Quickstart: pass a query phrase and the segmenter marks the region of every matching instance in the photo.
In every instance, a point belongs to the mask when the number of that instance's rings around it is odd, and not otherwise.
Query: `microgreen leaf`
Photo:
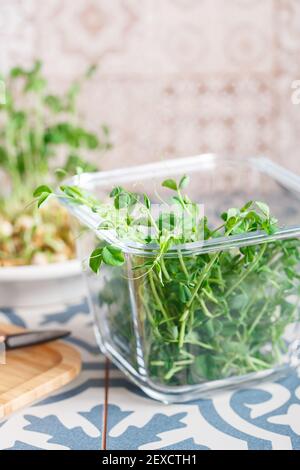
[[[185,303],[189,301],[192,295],[191,291],[187,285],[182,283],[180,283],[179,286],[179,297],[181,301],[181,302]]]
[[[167,180],[163,181],[162,186],[167,188],[173,190],[177,191],[178,187],[176,181],[173,179],[165,179]]]
[[[65,169],[61,168],[57,168],[55,171],[55,175],[56,174],[58,178],[63,178],[67,176],[67,171]]]
[[[114,198],[115,197],[125,191],[124,190],[122,187],[118,186],[114,188],[113,188],[111,192],[110,193],[110,197]]]
[[[247,202],[241,209],[241,212],[245,212],[253,205],[253,201],[251,201]]]
[[[64,185],[60,186],[61,191],[65,193],[68,196],[74,199],[81,199],[83,196],[83,192],[79,187],[75,186],[69,186]]]
[[[114,204],[116,209],[120,209],[125,208],[129,206],[131,201],[130,195],[126,193],[121,193],[117,195],[114,200]]]
[[[180,190],[186,188],[188,186],[190,179],[188,176],[184,175],[180,180],[179,185],[180,186],[178,186]]]
[[[45,185],[39,185],[41,186],[37,187],[33,193],[34,198],[35,197],[38,197],[42,195],[43,194],[48,194],[52,193],[52,189],[49,186]]]
[[[102,263],[103,257],[103,248],[96,248],[91,254],[89,260],[89,265],[92,271],[97,274],[99,271],[100,267]]]
[[[230,208],[229,210],[228,208],[227,215],[227,219],[234,218],[236,218],[239,214],[239,210],[236,208]]]
[[[258,201],[255,202],[257,203],[255,203],[261,211],[265,217],[269,218],[270,216],[270,210],[268,205],[262,202]]]
[[[173,202],[179,205],[184,208],[185,206],[184,201],[178,196],[173,196],[171,200]]]
[[[40,208],[47,200],[51,194],[52,193],[46,192],[42,193],[39,197],[38,202],[38,208]]]
[[[149,197],[145,194],[143,195],[144,203],[147,209],[150,209],[151,207],[151,203]]]
[[[98,229],[101,230],[110,230],[114,228],[114,226],[112,222],[110,221],[103,221],[99,224]]]
[[[205,377],[207,377],[208,373],[209,373],[208,356],[205,354],[200,354],[196,359],[195,364],[195,368],[197,372],[197,375]]]
[[[125,260],[125,259],[124,255],[120,249],[114,246],[110,245],[105,247],[104,246],[102,253],[102,258],[104,263],[111,266],[120,266],[124,264]]]

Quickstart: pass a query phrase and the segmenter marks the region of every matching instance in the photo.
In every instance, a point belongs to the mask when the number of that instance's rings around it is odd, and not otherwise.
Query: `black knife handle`
[[[61,339],[70,335],[70,332],[65,330],[47,330],[43,331],[32,331],[28,332],[9,335],[5,337],[5,345],[7,350],[11,350],[41,344],[56,340]]]

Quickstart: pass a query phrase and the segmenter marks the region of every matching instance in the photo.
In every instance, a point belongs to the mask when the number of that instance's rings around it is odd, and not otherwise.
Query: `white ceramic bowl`
[[[29,266],[5,267],[0,267],[0,308],[7,307],[28,307],[40,305],[47,305],[73,301],[77,301],[85,295],[85,284],[81,272],[81,263],[77,260],[71,260],[65,262],[39,266],[35,265]]]

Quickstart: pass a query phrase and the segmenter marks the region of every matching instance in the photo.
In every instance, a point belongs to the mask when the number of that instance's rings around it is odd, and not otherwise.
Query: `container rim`
[[[91,191],[102,184],[106,186],[146,179],[149,179],[149,173],[152,178],[168,176],[171,171],[173,175],[185,173],[187,169],[191,172],[207,168],[213,168],[218,161],[238,165],[249,166],[270,177],[288,190],[296,192],[300,198],[300,177],[281,166],[264,157],[249,157],[240,159],[212,154],[203,154],[195,156],[169,160],[127,168],[93,173],[84,173],[66,180],[64,184],[79,186],[84,189]],[[269,235],[264,232],[258,231],[232,236],[222,237],[215,239],[198,241],[177,245],[173,245],[165,255],[167,257],[177,256],[179,250],[184,255],[191,255],[202,254],[239,247],[271,242],[300,236],[300,225],[281,227],[276,233]],[[58,188],[57,192],[62,202],[73,215],[85,225],[95,232],[98,237],[120,248],[126,254],[133,254],[152,257],[158,254],[158,244],[147,244],[119,239],[115,231],[99,229],[101,218],[87,207],[71,203],[68,199],[63,197],[63,193]]]

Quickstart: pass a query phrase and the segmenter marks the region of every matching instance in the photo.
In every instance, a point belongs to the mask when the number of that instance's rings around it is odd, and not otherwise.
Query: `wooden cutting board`
[[[79,352],[71,346],[60,341],[57,341],[49,343],[6,352],[6,364],[0,364],[0,420],[6,417],[17,410],[33,403],[45,397],[71,381],[79,374],[81,367],[81,360]],[[22,332],[24,329],[10,325],[0,324],[0,334],[8,334]]]

